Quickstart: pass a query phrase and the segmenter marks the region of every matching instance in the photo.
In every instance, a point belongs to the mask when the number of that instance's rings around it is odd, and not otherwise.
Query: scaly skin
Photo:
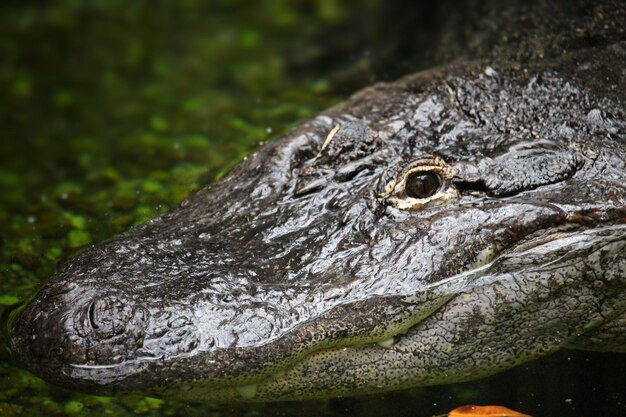
[[[138,391],[195,400],[283,400],[347,395],[467,380],[495,373],[564,347],[624,351],[626,303],[626,128],[623,97],[597,88],[598,77],[582,82],[568,62],[595,64],[598,53],[618,57],[613,44],[604,50],[585,51],[536,65],[487,67],[484,62],[466,63],[415,74],[393,83],[370,87],[259,150],[222,180],[195,194],[174,211],[83,252],[60,269],[27,305],[10,317],[10,345],[18,361],[33,372],[57,383],[98,392]],[[412,171],[433,172],[441,183],[434,195],[420,199],[407,197],[405,182]]]

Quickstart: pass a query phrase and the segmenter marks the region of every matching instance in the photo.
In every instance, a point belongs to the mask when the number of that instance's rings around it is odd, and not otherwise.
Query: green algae
[[[66,402],[63,407],[63,410],[65,414],[69,415],[73,415],[78,414],[83,410],[84,406],[85,405],[81,402],[76,400],[73,400]]]
[[[4,294],[0,295],[0,305],[7,306],[15,305],[16,304],[20,301],[20,298],[16,296],[9,294]]]
[[[92,240],[90,234],[82,230],[77,229],[73,229],[68,232],[67,239],[67,243],[70,248],[79,248],[83,246],[88,245]]]

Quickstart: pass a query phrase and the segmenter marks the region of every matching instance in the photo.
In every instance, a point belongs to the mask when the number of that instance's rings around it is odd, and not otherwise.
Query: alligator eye
[[[438,174],[427,171],[420,171],[410,174],[406,181],[405,190],[408,197],[420,199],[427,198],[433,196],[439,189],[441,185],[441,180]]]
[[[417,210],[427,206],[438,205],[447,203],[459,196],[459,192],[451,181],[454,173],[442,159],[437,157],[427,157],[413,161],[407,166],[396,168],[395,172],[390,173],[396,177],[388,180],[381,195],[381,202],[395,207],[402,210]]]

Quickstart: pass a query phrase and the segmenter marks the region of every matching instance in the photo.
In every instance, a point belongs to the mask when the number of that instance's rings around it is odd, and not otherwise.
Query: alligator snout
[[[146,329],[148,314],[146,310],[136,306],[129,300],[119,295],[102,292],[98,293],[95,289],[75,284],[68,284],[61,278],[42,288],[32,302],[12,313],[8,321],[8,343],[15,359],[26,367],[39,373],[42,364],[46,364],[47,378],[58,381],[64,380],[72,374],[73,368],[96,366],[115,366],[134,358],[136,350],[142,345]]]
[[[43,298],[36,297],[32,302],[13,312],[8,320],[9,346],[16,360],[26,366],[41,362],[55,364],[64,358],[74,361],[85,356],[76,345],[79,339],[78,335],[74,333],[72,311],[75,307],[70,310],[64,300],[66,294],[72,290],[61,290],[53,285],[46,285],[37,294]],[[52,301],[44,304],[43,300]]]

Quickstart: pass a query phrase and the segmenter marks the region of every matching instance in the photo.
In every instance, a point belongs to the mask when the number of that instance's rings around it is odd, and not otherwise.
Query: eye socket
[[[420,199],[431,197],[438,191],[441,185],[441,178],[435,173],[428,171],[420,171],[410,174],[406,181],[405,190],[408,197]]]

